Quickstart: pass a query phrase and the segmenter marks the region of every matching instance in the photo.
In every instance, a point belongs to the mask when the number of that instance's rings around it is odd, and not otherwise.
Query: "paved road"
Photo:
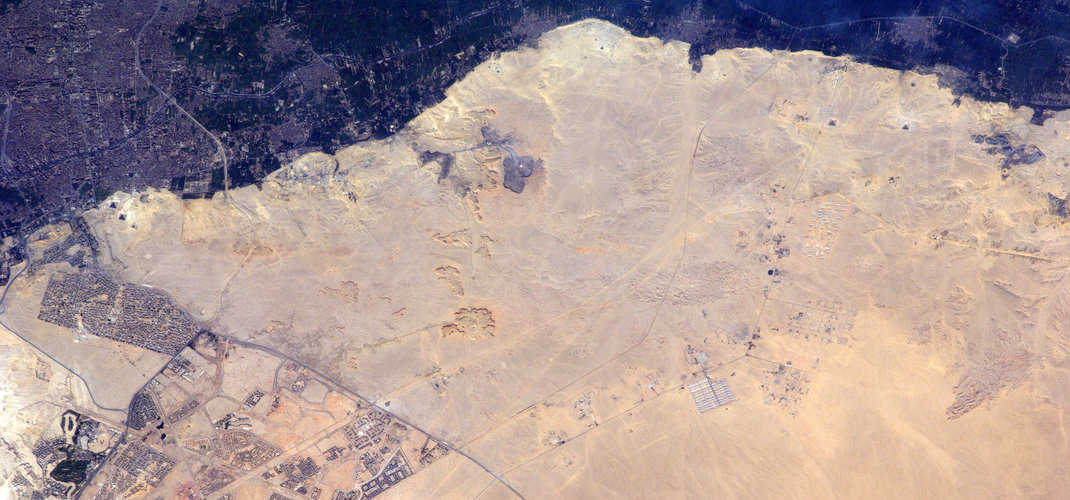
[[[224,179],[223,184],[225,197],[229,191],[229,180],[228,161],[225,148],[219,138],[205,127],[194,117],[181,106],[173,96],[166,93],[145,75],[141,67],[140,52],[140,43],[146,29],[153,23],[160,12],[163,5],[163,0],[158,0],[156,7],[152,15],[140,29],[134,41],[134,64],[136,73],[154,90],[182,114],[190,120],[203,132],[210,137],[217,147],[223,164]]]
[[[499,475],[473,457],[447,441],[435,435],[390,411],[371,400],[351,390],[331,377],[312,368],[286,354],[269,347],[218,334],[213,335],[239,346],[260,350],[282,359],[295,363],[302,366],[318,376],[334,385],[337,389],[351,397],[358,399],[372,406],[389,415],[394,419],[407,425],[419,431],[444,445],[452,451],[466,458],[491,475],[519,498],[524,499],[525,497]]]
[[[470,455],[448,442],[390,411],[367,398],[349,389],[343,384],[334,379],[275,349],[231,337],[215,334],[220,338],[237,345],[266,352],[274,356],[300,365],[335,386],[338,390],[377,408],[397,420],[427,435],[446,446],[452,451],[464,457],[477,465],[501,483],[518,497],[524,499],[525,497],[499,475]],[[131,399],[125,408],[112,408],[99,404],[94,397],[87,381],[83,376],[13,329],[0,320],[0,324],[18,338],[69,372],[82,381],[94,405],[104,410],[129,413],[134,397],[148,386],[152,380],[161,374],[169,362],[163,364],[157,372],[132,394]],[[28,261],[10,280],[0,296],[0,318],[6,311],[4,302],[12,285],[29,267]],[[79,498],[85,488],[92,483],[93,477],[104,467],[101,466],[89,477],[75,493],[74,497]],[[115,446],[119,446],[125,442],[128,436],[130,427],[128,422]],[[172,360],[180,354],[176,354]]]

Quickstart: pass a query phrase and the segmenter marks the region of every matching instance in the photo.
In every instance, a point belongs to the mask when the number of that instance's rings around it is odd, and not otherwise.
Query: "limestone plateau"
[[[89,393],[115,411],[96,410],[120,435],[127,409],[137,409],[135,438],[119,442],[86,495],[122,494],[140,485],[153,496],[192,488],[237,498],[372,498],[723,498],[1059,497],[1070,489],[1070,442],[1062,414],[1070,405],[1070,227],[1066,222],[1070,182],[1070,114],[1055,113],[1038,126],[1029,110],[957,96],[934,76],[888,70],[818,53],[736,49],[719,51],[693,66],[687,44],[637,37],[603,21],[584,21],[548,32],[535,45],[486,60],[393,136],[298,158],[257,184],[208,199],[185,199],[167,190],[114,193],[83,217],[97,249],[91,262],[67,257],[86,250],[61,227],[33,241],[31,258],[63,244],[62,254],[14,279],[1,320],[50,354],[46,378],[16,375],[23,394],[73,399],[92,409]],[[202,330],[174,358],[135,346],[106,323],[131,291],[166,298]],[[105,374],[59,385],[60,361]],[[104,282],[124,287],[118,298],[65,288]],[[92,311],[95,327],[79,329],[77,311]],[[6,361],[38,367],[26,351]],[[12,405],[0,410],[5,422],[20,418]]]

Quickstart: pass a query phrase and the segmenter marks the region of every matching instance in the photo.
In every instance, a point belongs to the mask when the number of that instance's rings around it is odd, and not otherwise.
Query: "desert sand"
[[[637,38],[603,21],[585,21],[547,33],[536,46],[488,60],[448,91],[446,98],[389,139],[359,143],[334,154],[310,153],[262,182],[205,200],[182,200],[168,192],[118,193],[85,215],[102,246],[101,265],[123,280],[164,290],[212,332],[279,350],[471,455],[504,482],[455,455],[385,493],[392,498],[509,498],[505,482],[526,498],[1055,498],[1070,490],[1070,440],[1064,414],[1070,407],[1070,233],[1064,200],[1070,192],[1070,113],[1057,114],[1042,126],[1030,124],[1031,110],[955,97],[935,76],[886,70],[816,53],[733,49],[704,57],[701,72],[692,72],[686,44]],[[701,414],[687,386],[701,377],[726,381],[736,401]],[[502,185],[516,155],[532,166],[520,192]]]

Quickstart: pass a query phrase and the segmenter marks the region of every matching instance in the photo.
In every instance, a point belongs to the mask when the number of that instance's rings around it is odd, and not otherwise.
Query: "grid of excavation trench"
[[[713,382],[707,377],[703,377],[688,384],[689,389],[700,412],[703,413],[716,408],[733,402],[735,398],[728,387],[726,380],[722,379]]]

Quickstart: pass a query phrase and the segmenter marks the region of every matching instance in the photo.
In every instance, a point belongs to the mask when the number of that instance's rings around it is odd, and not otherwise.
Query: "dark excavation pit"
[[[508,149],[509,156],[505,157],[502,162],[504,173],[503,185],[508,189],[518,194],[522,192],[526,183],[525,178],[531,176],[536,166],[541,166],[541,160],[528,156],[516,157],[512,150]]]
[[[488,125],[481,127],[481,134],[487,144],[496,143],[503,141],[503,139],[498,132],[494,130],[491,126]]]
[[[438,180],[440,181],[445,179],[450,173],[454,159],[452,154],[441,152],[434,152],[427,150],[420,154],[419,159],[422,166],[433,161],[439,164],[441,168],[438,175]]]
[[[1065,219],[1070,217],[1070,202],[1068,202],[1069,195],[1067,198],[1061,198],[1050,193],[1048,193],[1048,202],[1049,214]]]
[[[1023,164],[1027,165],[1035,163],[1045,158],[1044,154],[1036,145],[1020,143],[1017,138],[1005,133],[997,133],[990,135],[973,135],[972,138],[975,143],[988,145],[985,151],[989,154],[995,156],[1003,156],[999,168],[1004,171],[1003,178],[1008,178],[1008,172],[1013,166]]]

